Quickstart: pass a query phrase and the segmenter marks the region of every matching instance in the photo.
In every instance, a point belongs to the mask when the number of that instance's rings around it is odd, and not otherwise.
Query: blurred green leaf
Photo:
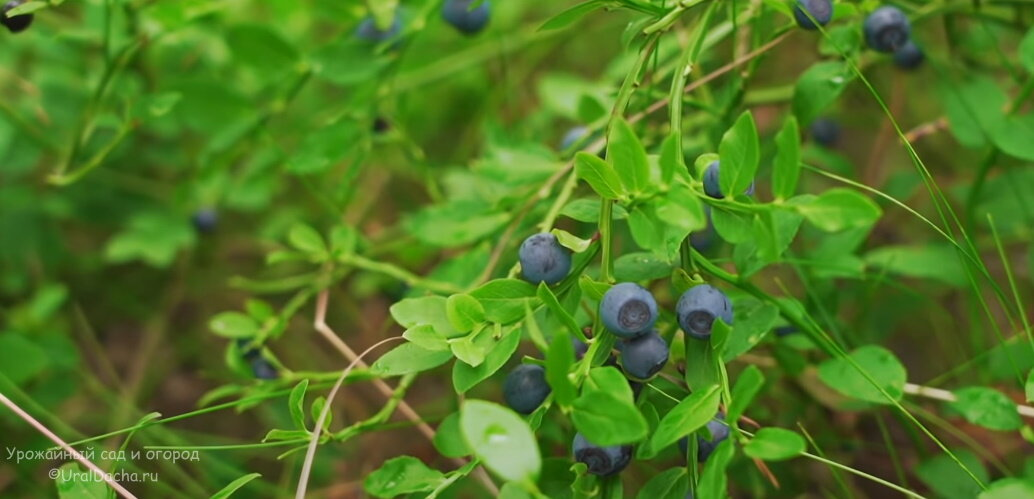
[[[889,396],[896,400],[901,400],[907,377],[905,368],[892,352],[882,347],[874,345],[867,345],[852,351],[849,355]],[[844,359],[830,359],[820,365],[818,371],[819,378],[827,385],[845,396],[878,404],[890,404],[891,402],[858,371],[851,363]]]
[[[825,110],[828,106],[834,102],[853,79],[854,75],[846,64],[838,61],[829,61],[815,63],[799,77],[795,87],[792,106],[794,114],[801,125],[808,125]]]
[[[379,468],[367,475],[363,483],[364,489],[373,496],[383,498],[391,498],[400,495],[433,490],[444,482],[446,478],[441,472],[429,468],[420,460],[411,456],[400,456],[388,460]]]
[[[891,273],[903,276],[927,279],[935,279],[952,286],[962,287],[967,285],[968,280],[956,249],[948,245],[937,245],[931,244],[922,246],[884,246],[867,253],[864,258],[867,264],[880,268]]]
[[[78,462],[68,462],[57,468],[54,481],[60,499],[107,499],[114,496],[114,491],[108,488],[107,484],[95,476],[92,471],[84,471]]]
[[[465,442],[460,429],[460,415],[458,411],[449,415],[439,424],[433,439],[433,443],[436,449],[442,456],[454,458],[469,456],[472,452]]]
[[[682,467],[671,468],[652,477],[640,490],[636,497],[638,499],[685,499],[687,491],[689,488],[689,477],[686,468]]]
[[[326,244],[319,232],[309,226],[302,224],[297,224],[293,226],[288,234],[288,241],[292,247],[300,251],[314,255],[324,255],[327,251]]]
[[[239,312],[233,311],[227,311],[214,316],[209,322],[210,329],[217,335],[229,338],[251,338],[256,336],[259,331],[260,327],[254,318]]]
[[[645,149],[634,131],[624,119],[619,118],[612,122],[612,129],[607,145],[607,161],[611,163],[625,189],[635,194],[643,193],[650,184],[649,166]]]
[[[948,499],[971,499],[977,496],[981,491],[981,487],[966,474],[961,471],[958,464],[947,454],[939,454],[934,457],[919,464],[916,469],[916,474],[922,482],[939,496]],[[988,473],[980,458],[967,449],[953,449],[953,454],[978,478],[985,484],[989,479]]]
[[[15,384],[22,384],[32,379],[47,369],[50,363],[48,353],[38,345],[22,335],[11,332],[0,334],[0,371]]]
[[[265,26],[257,24],[242,24],[230,28],[226,34],[227,42],[235,58],[241,63],[252,67],[264,73],[273,74],[281,73],[291,70],[299,57],[298,52],[275,31]]]
[[[982,387],[969,387],[955,391],[956,401],[949,403],[950,407],[960,413],[967,421],[992,430],[1003,431],[1017,430],[1024,425],[1018,413],[1016,404],[1005,395],[994,389]]]
[[[750,365],[740,373],[731,392],[732,396],[732,400],[728,407],[726,419],[732,421],[737,421],[760,391],[764,384],[765,379],[759,368],[754,365]]]
[[[1027,32],[1018,46],[1018,52],[1020,63],[1030,74],[1034,74],[1034,27],[1027,30]]]
[[[307,430],[304,413],[304,401],[309,382],[309,379],[304,379],[295,386],[290,392],[288,402],[288,406],[292,421],[293,421],[297,430]]]
[[[230,497],[239,490],[245,486],[245,485],[253,480],[262,476],[260,473],[249,473],[234,480],[210,497],[210,499],[224,499]]]
[[[139,260],[152,266],[160,268],[169,267],[179,250],[194,244],[195,235],[186,217],[181,218],[162,212],[145,212],[136,215],[131,218],[126,228],[108,241],[105,247],[104,254],[106,261],[114,263],[123,263],[135,260]]]
[[[528,423],[512,411],[497,404],[480,400],[466,400],[461,409],[460,424],[463,435],[468,445],[487,467],[505,480],[520,482],[533,482],[537,477],[541,469],[542,463],[536,439]]]
[[[773,194],[777,199],[784,199],[792,197],[795,193],[800,173],[800,163],[801,159],[800,146],[800,133],[797,121],[793,116],[788,116],[783,126],[776,136],[777,152],[773,164],[773,178],[772,182]]]
[[[568,217],[581,222],[590,223],[596,223],[599,219],[600,210],[602,201],[598,198],[581,198],[573,200],[564,206],[559,215]],[[612,211],[614,220],[619,220],[627,218],[628,214],[624,208],[615,204]]]

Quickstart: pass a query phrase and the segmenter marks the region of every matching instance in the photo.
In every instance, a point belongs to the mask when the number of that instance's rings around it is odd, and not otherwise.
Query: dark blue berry
[[[447,0],[444,5],[442,14],[444,19],[462,33],[469,35],[474,34],[482,30],[487,24],[489,20],[489,2],[486,0],[471,11],[470,7],[474,0]]]
[[[835,120],[825,117],[815,119],[810,128],[810,132],[813,139],[819,144],[826,147],[833,147],[839,139],[840,135],[840,126]]]
[[[638,379],[649,379],[662,369],[669,359],[669,346],[655,330],[637,337],[621,341],[621,359],[625,372]]]
[[[552,391],[545,378],[545,371],[542,366],[530,364],[522,364],[510,372],[507,376],[504,383],[504,398],[507,404],[515,411],[522,414],[529,414],[535,411]]]
[[[606,476],[621,472],[629,463],[632,456],[632,445],[602,447],[591,443],[580,433],[577,433],[572,444],[572,452],[576,461],[586,464],[589,473],[599,476]]]
[[[795,19],[799,27],[806,30],[815,30],[820,26],[825,26],[832,19],[833,11],[833,6],[831,0],[797,0],[793,10]],[[812,18],[807,15],[809,12]]]
[[[0,23],[13,33],[18,33],[28,28],[31,24],[33,20],[33,14],[25,14],[12,16],[8,17],[7,12],[23,4],[25,0],[13,0],[4,4],[0,12]]]
[[[377,27],[375,20],[369,16],[363,20],[357,28],[355,33],[357,38],[363,41],[374,43],[380,43],[394,38],[401,32],[402,24],[399,11],[397,10],[391,24],[387,29],[383,30]]]
[[[893,60],[896,66],[902,69],[911,70],[918,68],[925,61],[925,56],[923,52],[913,41],[910,40],[895,51],[893,56]]]
[[[722,420],[723,416],[719,415],[718,417],[708,422],[706,426],[711,438],[706,440],[703,436],[697,436],[698,449],[697,458],[700,463],[706,461],[720,443],[729,437],[730,429]]]
[[[783,337],[800,332],[797,327],[792,325],[783,326],[779,327],[774,330],[777,337]]]
[[[218,220],[218,214],[214,209],[208,208],[203,208],[194,213],[192,217],[192,223],[197,231],[203,233],[211,233],[217,228]]]
[[[891,53],[902,47],[908,42],[910,35],[910,24],[904,13],[895,6],[883,6],[872,12],[864,21],[863,29],[867,45],[874,50],[885,53]]]
[[[653,327],[658,315],[656,302],[652,295],[649,291],[635,283],[626,282],[617,284],[610,288],[605,294],[600,303],[599,311],[603,324],[610,331],[621,338],[629,338],[641,335]]]
[[[720,161],[714,161],[710,163],[705,171],[703,181],[705,193],[709,196],[716,199],[720,199],[724,198],[724,194],[722,193],[719,181]],[[755,184],[753,180],[745,192],[746,195],[752,195],[755,191]]]
[[[529,237],[520,245],[519,256],[523,277],[528,281],[534,284],[544,282],[551,285],[563,280],[571,269],[571,252],[560,245],[555,235],[548,233],[539,233]]]
[[[259,356],[249,361],[250,362],[253,374],[257,379],[266,380],[274,380],[278,378],[279,374],[276,368],[265,358],[261,356]]]
[[[730,326],[733,322],[733,311],[732,304],[724,293],[710,285],[704,284],[690,288],[682,295],[676,305],[676,310],[678,322],[685,333],[690,336],[699,339],[706,340],[710,338],[715,318],[720,318]]]
[[[374,133],[380,134],[388,131],[391,126],[389,121],[385,118],[381,116],[377,116],[373,122],[372,129]]]

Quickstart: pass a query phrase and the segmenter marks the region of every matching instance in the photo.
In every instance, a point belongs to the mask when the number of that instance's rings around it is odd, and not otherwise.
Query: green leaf
[[[665,260],[658,258],[655,254],[643,252],[627,253],[617,258],[614,263],[614,277],[619,281],[629,281],[654,280],[669,276],[673,268],[672,264]]]
[[[595,155],[583,152],[578,152],[575,157],[575,172],[577,177],[587,182],[598,195],[605,199],[614,200],[621,199],[626,195],[620,179],[614,168],[607,162]]]
[[[779,313],[778,309],[775,305],[751,299],[737,300],[734,304],[735,319],[731,334],[722,356],[723,362],[728,362],[745,353],[758,344],[773,327],[778,319]]]
[[[50,2],[41,0],[32,0],[16,6],[5,13],[5,16],[10,17],[34,13],[44,9],[50,6]]]
[[[305,136],[294,150],[287,163],[288,171],[297,175],[317,174],[326,172],[357,150],[362,132],[355,120],[342,118],[335,121],[323,124],[317,127]]]
[[[569,249],[575,253],[583,253],[591,244],[593,240],[587,239],[582,239],[564,230],[554,228],[551,231],[557,238],[560,245]]]
[[[677,150],[678,145],[674,134],[669,134],[665,139],[661,146],[661,153],[659,161],[661,173],[661,179],[662,185],[670,185],[677,171],[685,168],[683,155],[682,151]]]
[[[291,390],[289,397],[288,404],[289,411],[296,428],[300,430],[307,430],[304,413],[304,400],[308,385],[308,379],[304,379]]]
[[[482,328],[465,337],[454,339],[449,342],[452,353],[456,358],[472,367],[477,367],[481,365],[492,345],[492,335]]]
[[[1034,480],[1025,478],[1019,478],[1007,477],[996,481],[989,486],[987,490],[980,492],[978,499],[1022,499],[1034,497]]]
[[[390,307],[389,311],[397,323],[403,327],[408,328],[424,325],[430,325],[438,335],[447,338],[463,335],[453,327],[447,316],[447,298],[440,296],[426,296],[424,297],[403,299]]]
[[[822,230],[829,232],[836,232],[846,229],[870,226],[878,220],[882,213],[880,207],[872,200],[852,190],[844,188],[834,188],[823,193],[812,201],[796,205],[796,210],[815,226]]]
[[[444,351],[433,351],[425,349],[412,343],[405,343],[393,349],[382,356],[371,366],[371,372],[381,377],[397,376],[429,370],[444,364],[453,358],[452,352],[448,350]]]
[[[446,315],[452,327],[461,332],[467,332],[472,331],[474,327],[484,322],[485,318],[485,313],[483,305],[475,298],[466,294],[456,294],[449,297],[446,302]]]
[[[496,279],[488,282],[468,293],[484,306],[486,319],[490,321],[505,324],[513,323],[525,317],[525,305],[532,303],[536,296],[536,287],[525,281],[514,279]]]
[[[741,372],[731,392],[732,400],[728,407],[726,419],[732,421],[737,421],[760,391],[764,384],[765,379],[764,376],[758,367],[754,365],[750,365]]]
[[[568,377],[571,367],[575,363],[574,352],[571,337],[561,328],[553,337],[546,355],[546,370],[545,377],[552,390],[556,402],[564,408],[570,407],[577,395],[576,388]]]
[[[536,439],[528,423],[514,412],[497,404],[480,400],[468,400],[463,403],[461,411],[460,424],[465,441],[486,467],[507,481],[528,482],[536,480],[541,468],[542,461]]]
[[[216,493],[212,495],[210,499],[224,499],[230,497],[238,490],[251,481],[262,476],[260,473],[250,473],[234,480]]]
[[[663,226],[650,211],[650,204],[642,204],[637,206],[630,212],[628,220],[628,225],[633,238],[636,243],[640,248],[648,250],[654,253],[658,253],[663,251],[663,242],[661,238]]]
[[[799,77],[795,87],[792,106],[794,114],[801,124],[808,125],[825,110],[828,106],[834,102],[853,79],[854,75],[847,64],[837,61],[815,63]]]
[[[1005,395],[1000,392],[990,388],[980,387],[969,387],[955,391],[956,401],[950,403],[949,406],[960,413],[967,421],[992,430],[1003,431],[1017,430],[1023,426],[1016,404]]]
[[[537,295],[542,302],[546,305],[553,314],[568,330],[574,337],[581,337],[582,333],[577,323],[572,315],[561,304],[549,286],[543,282],[538,285]]]
[[[60,499],[107,499],[115,496],[110,493],[107,485],[90,472],[85,472],[77,462],[68,462],[58,468],[54,481]]]
[[[867,345],[853,351],[848,355],[895,400],[901,400],[907,376],[905,368],[893,353],[882,347],[873,345]],[[845,359],[830,359],[820,365],[818,371],[819,378],[827,385],[845,396],[878,404],[891,404],[855,367]]]
[[[777,150],[773,164],[773,178],[772,182],[773,194],[776,199],[784,199],[792,197],[795,193],[800,173],[801,154],[800,149],[800,133],[798,123],[795,117],[789,115],[775,139]]]
[[[560,215],[582,222],[589,223],[598,223],[601,209],[602,200],[597,197],[575,199],[565,205],[563,209],[560,211]],[[613,220],[619,220],[627,218],[628,214],[626,210],[620,205],[613,205],[612,210]]]
[[[719,148],[720,165],[719,176],[719,182],[722,192],[729,196],[743,192],[748,189],[756,174],[760,158],[758,133],[751,111],[745,111],[737,119],[731,128],[723,135]]]
[[[288,235],[288,242],[296,249],[303,252],[316,255],[326,253],[327,249],[326,245],[321,235],[313,228],[303,224],[297,224],[292,227]]]
[[[720,208],[715,208],[711,210],[711,216],[712,224],[715,230],[722,239],[730,243],[735,244],[743,243],[749,241],[753,235],[753,222],[754,216],[724,210]]]
[[[564,10],[547,20],[543,25],[539,27],[538,31],[545,31],[563,28],[575,22],[587,14],[604,6],[605,2],[601,0],[591,0],[586,2],[580,3]]]
[[[235,59],[242,64],[251,66],[263,73],[274,75],[292,70],[299,57],[298,52],[275,31],[266,26],[258,24],[236,25],[229,29],[226,39]]]
[[[460,429],[460,414],[457,412],[449,415],[439,424],[433,439],[433,443],[437,451],[443,456],[453,458],[469,456],[472,452],[465,442]]]
[[[612,122],[612,127],[607,146],[607,161],[613,164],[614,168],[626,191],[638,194],[644,192],[650,184],[650,171],[646,152],[642,144],[628,123],[620,117]]]
[[[656,475],[647,482],[638,493],[637,499],[684,499],[689,488],[689,477],[686,468],[682,467],[678,467],[669,469],[661,473]]]
[[[405,225],[408,231],[421,241],[438,247],[449,248],[467,245],[490,235],[503,227],[510,219],[510,214],[497,211],[494,207],[478,201],[463,200],[441,205],[428,206],[406,218]]]
[[[590,370],[590,376],[583,385],[583,393],[574,402],[571,418],[576,429],[584,435],[586,439],[598,445],[605,446],[626,444],[638,441],[647,436],[649,429],[647,422],[635,405],[632,392],[625,377],[615,367],[601,367]]]
[[[427,324],[423,324],[407,329],[403,334],[403,338],[425,349],[435,351],[449,350],[450,348],[448,341],[436,332],[432,326]]]
[[[445,477],[441,472],[429,468],[420,460],[411,456],[400,456],[387,461],[379,468],[368,475],[364,481],[364,489],[374,496],[382,498],[391,498],[400,495],[433,490],[445,481]]]
[[[457,393],[464,393],[497,372],[513,355],[519,344],[521,336],[519,329],[512,329],[493,345],[480,364],[474,367],[464,362],[454,363],[452,375],[453,384]]]
[[[195,239],[194,231],[186,218],[163,212],[143,212],[131,217],[127,227],[108,241],[104,250],[104,257],[107,262],[122,263],[138,260],[158,269],[170,266],[180,249],[188,247],[194,243]]]
[[[884,246],[871,251],[863,257],[867,264],[896,275],[926,279],[934,279],[956,287],[962,287],[967,285],[968,281],[963,265],[955,248],[946,244],[931,244],[922,246]]]
[[[981,487],[967,474],[961,471],[958,464],[947,454],[940,454],[919,464],[915,472],[921,481],[940,497],[947,499],[971,499],[977,496],[981,491]],[[952,453],[983,483],[987,483],[989,479],[988,473],[980,458],[967,449],[953,449]]]
[[[680,439],[702,427],[709,421],[714,418],[717,412],[721,394],[720,388],[717,384],[705,388],[696,390],[680,402],[664,416],[655,430],[644,453],[647,458],[655,456],[663,449],[675,443]]]
[[[1027,32],[1018,47],[1019,61],[1028,73],[1034,74],[1034,27],[1027,30]]]
[[[701,499],[725,499],[729,496],[727,491],[728,481],[726,470],[735,453],[734,439],[730,438],[721,442],[707,460],[707,464],[704,468],[697,491],[697,496]]]
[[[744,453],[751,457],[768,461],[779,461],[796,457],[806,450],[807,446],[803,437],[792,431],[774,427],[768,427],[760,430],[754,436],[744,447]]]
[[[254,318],[240,312],[232,311],[227,311],[214,316],[209,322],[209,328],[217,335],[228,338],[250,338],[255,336],[261,328]]]

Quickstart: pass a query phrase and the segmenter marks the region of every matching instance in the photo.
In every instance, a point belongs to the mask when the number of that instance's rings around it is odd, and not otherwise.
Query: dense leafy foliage
[[[0,399],[4,405],[0,493],[6,496],[112,497],[120,484],[141,497],[315,496],[696,498],[834,496],[1030,497],[1034,492],[1034,332],[1030,323],[1034,290],[1034,5],[1012,0],[902,2],[803,0],[502,0],[236,1],[17,0],[2,5],[0,76]],[[61,439],[83,454],[52,455]],[[112,474],[107,483],[85,472],[93,465]]]

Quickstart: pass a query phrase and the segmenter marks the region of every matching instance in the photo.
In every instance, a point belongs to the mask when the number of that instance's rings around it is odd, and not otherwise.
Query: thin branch
[[[112,479],[109,473],[103,471],[96,465],[84,457],[77,451],[55,434],[12,401],[0,392],[0,401],[17,415],[28,423],[49,439],[59,446],[76,460],[98,476],[110,487],[123,497],[127,498],[136,499],[136,496]]]
[[[402,339],[401,337],[390,337],[371,346],[354,358],[338,378],[329,393],[323,407],[315,424],[303,464],[296,493],[296,499],[304,499],[308,481],[318,444],[321,431],[330,409],[334,398],[347,376],[358,364],[362,363],[362,358],[376,348],[390,342]]]

